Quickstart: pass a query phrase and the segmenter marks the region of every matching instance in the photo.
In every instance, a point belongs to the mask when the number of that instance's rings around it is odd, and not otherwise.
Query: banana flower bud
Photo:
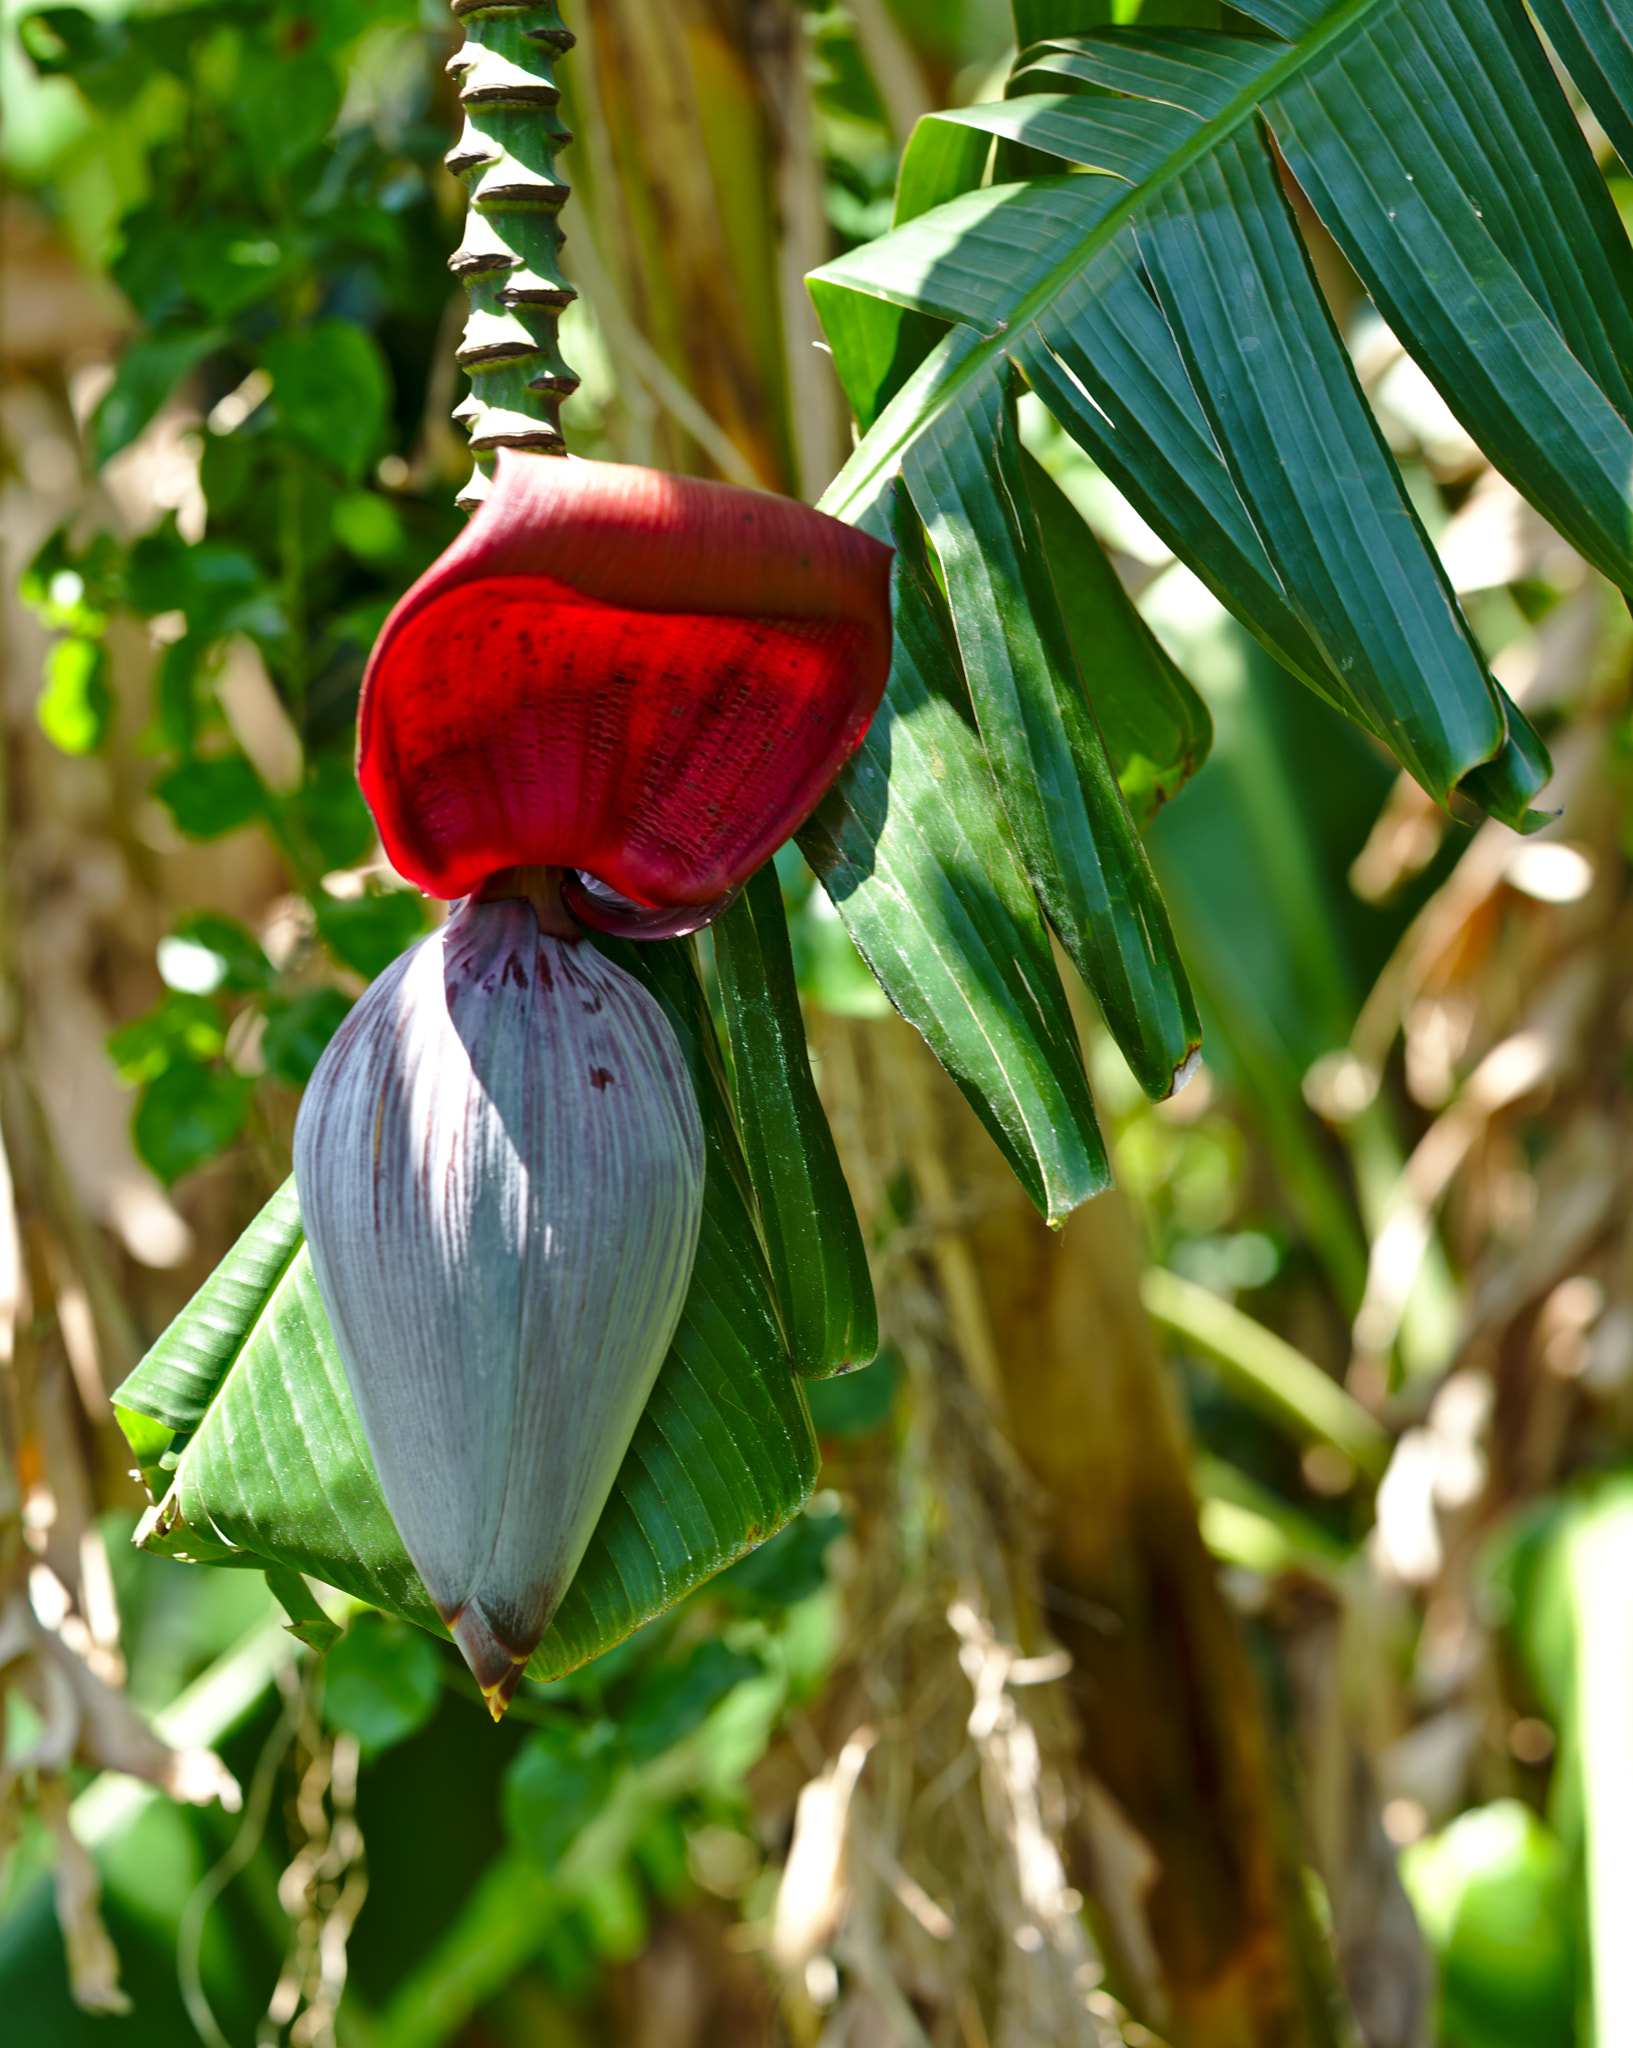
[[[679,1318],[695,1253],[703,1187],[703,1131],[681,1052],[664,1014],[640,985],[589,947],[542,932],[529,901],[472,902],[383,973],[343,1024],[315,1072],[297,1122],[295,1171],[313,1263],[386,1499],[415,1567],[497,1714],[509,1700],[585,1549]]]
[[[700,1232],[703,1174],[701,1123],[683,1057],[663,1012],[634,980],[581,942],[580,925],[653,939],[705,924],[810,812],[863,736],[883,690],[890,659],[889,548],[807,507],[749,491],[632,468],[501,452],[492,491],[463,534],[396,606],[370,659],[359,714],[359,780],[394,866],[430,894],[470,900],[368,989],[320,1061],[297,1119],[294,1169],[315,1272],[391,1513],[415,1564],[498,1718],[587,1546],[680,1315]]]

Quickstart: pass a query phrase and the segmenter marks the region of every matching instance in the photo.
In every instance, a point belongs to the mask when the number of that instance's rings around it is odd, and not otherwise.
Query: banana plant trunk
[[[865,1227],[882,1251],[881,1321],[887,1335],[900,1326],[905,1293],[928,1285],[938,1291],[987,1421],[1015,1453],[1034,1487],[1031,1531],[994,1527],[997,1542],[1012,1546],[1009,1581],[1031,1590],[1036,1636],[1071,1653],[1067,1690],[1076,1740],[1058,1764],[1068,1872],[1085,1896],[1118,1998],[1176,2048],[1318,2048],[1335,2041],[1335,1972],[1307,1904],[1296,1836],[1256,1678],[1199,1532],[1183,1416],[1139,1296],[1141,1254],[1130,1212],[1115,1191],[1080,1208],[1058,1234],[1045,1227],[961,1097],[908,1026],[823,1017],[815,1022],[818,1071]],[[899,1259],[904,1227],[917,1254]]]

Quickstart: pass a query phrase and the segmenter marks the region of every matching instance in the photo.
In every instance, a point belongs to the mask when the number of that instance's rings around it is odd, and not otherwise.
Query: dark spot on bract
[[[592,1085],[598,1090],[603,1090],[616,1078],[609,1070],[603,1067],[596,1067],[591,1069],[590,1077]]]
[[[518,987],[525,991],[528,986],[525,970],[518,954],[512,951],[507,958],[501,977],[500,986],[513,979]]]

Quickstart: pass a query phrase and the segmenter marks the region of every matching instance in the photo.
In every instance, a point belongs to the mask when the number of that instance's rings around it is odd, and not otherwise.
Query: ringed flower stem
[[[567,910],[561,893],[566,871],[561,866],[510,866],[491,875],[471,894],[474,902],[486,902],[517,899],[526,901],[532,909],[541,933],[569,943],[577,943],[584,934]]]
[[[566,453],[558,410],[580,381],[560,354],[557,330],[560,311],[577,295],[561,274],[559,214],[570,189],[557,175],[554,156],[572,137],[559,119],[554,64],[576,41],[549,0],[450,0],[467,39],[449,63],[464,116],[460,138],[445,161],[468,184],[469,202],[464,238],[448,264],[468,289],[469,314],[455,360],[470,375],[471,389],[452,416],[467,425],[476,468],[457,501],[469,510],[485,498],[496,451],[503,446],[556,456]]]

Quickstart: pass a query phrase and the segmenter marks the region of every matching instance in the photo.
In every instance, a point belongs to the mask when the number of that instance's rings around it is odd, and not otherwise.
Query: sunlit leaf
[[[712,930],[731,1050],[739,1121],[797,1371],[816,1377],[871,1359],[878,1343],[877,1314],[861,1231],[811,1072],[779,882],[770,863],[752,877],[739,900]]]

